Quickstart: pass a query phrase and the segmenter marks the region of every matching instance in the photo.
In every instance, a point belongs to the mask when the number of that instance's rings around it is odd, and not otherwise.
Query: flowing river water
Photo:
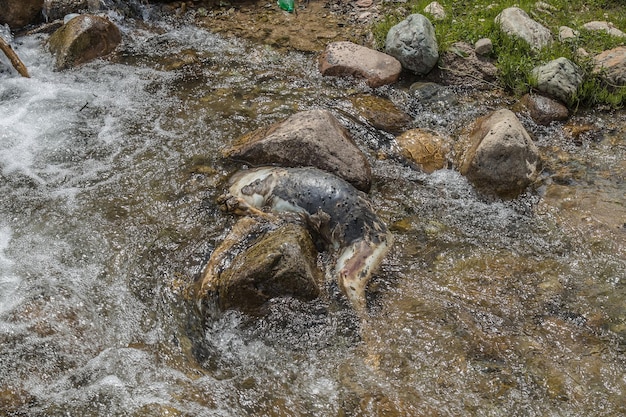
[[[53,72],[53,60],[45,48],[46,34],[18,38],[17,49],[33,77],[25,80],[6,70],[0,76],[0,411],[17,416],[613,416],[626,414],[626,182],[626,116],[623,110],[575,115],[569,132],[561,126],[541,127],[520,115],[544,154],[544,173],[539,188],[512,201],[493,201],[480,196],[454,169],[444,169],[427,176],[398,159],[392,137],[366,124],[349,100],[355,94],[385,95],[413,117],[413,126],[431,128],[454,138],[478,116],[512,104],[513,100],[495,93],[481,95],[451,90],[457,99],[424,105],[410,94],[407,82],[373,91],[360,82],[319,76],[315,54],[287,52],[209,33],[192,25],[124,22],[124,44],[116,56],[64,72]],[[232,226],[234,218],[219,211],[215,202],[226,177],[243,165],[222,159],[220,150],[245,133],[301,110],[327,108],[348,128],[373,165],[374,185],[370,198],[395,235],[395,246],[369,287],[369,318],[359,319],[337,294],[310,303],[276,299],[265,317],[249,317],[234,311],[203,316],[188,293],[211,252]]]

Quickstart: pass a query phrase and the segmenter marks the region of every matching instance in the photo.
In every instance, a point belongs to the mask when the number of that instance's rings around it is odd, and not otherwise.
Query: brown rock
[[[391,56],[375,50],[371,49],[346,41],[330,43],[320,57],[319,62],[319,69],[323,76],[352,76],[364,78],[370,87],[378,87],[387,84],[392,84],[398,80],[402,67],[399,61]]]
[[[96,58],[104,56],[112,52],[118,45],[121,41],[121,34],[117,26],[107,19],[103,17],[91,15],[82,15],[72,19],[55,32],[49,39],[49,45],[50,49],[56,56],[56,69],[61,70],[80,65]]]
[[[288,296],[310,301],[320,295],[319,285],[323,280],[323,273],[317,266],[317,250],[307,230],[299,224],[278,221],[272,222],[245,217],[237,223],[221,245],[212,254],[203,277],[200,297],[204,297],[217,295],[219,307],[224,310],[235,309],[252,314],[260,314],[264,304],[272,298]]]
[[[44,0],[0,0],[0,24],[8,24],[11,29],[20,28],[29,24],[36,22],[41,15],[42,7],[43,9]]]
[[[412,120],[409,115],[396,107],[390,100],[380,97],[368,95],[356,95],[350,99],[357,111],[374,127],[394,134],[398,134],[402,132],[408,127]]]
[[[503,198],[514,198],[536,179],[539,169],[539,152],[530,137],[513,112],[507,109],[502,109],[480,118],[475,122],[474,127],[469,136],[469,148],[465,150],[461,156],[460,172],[470,180],[476,188],[487,194],[494,194]]]
[[[428,173],[432,173],[433,171],[445,168],[447,165],[447,155],[450,150],[449,144],[440,136],[434,133],[421,129],[413,129],[405,132],[396,139],[401,149],[403,156],[419,165],[422,170]]]
[[[594,57],[594,61],[595,65],[594,70],[599,73],[602,78],[609,83],[615,86],[626,86],[626,46],[622,46],[602,52]]]
[[[312,166],[337,175],[363,191],[368,192],[371,186],[371,168],[367,159],[344,128],[329,111],[319,109],[297,113],[285,120],[264,128],[259,129],[239,139],[235,145],[223,152],[226,157],[245,161],[253,165],[275,164],[287,167]]]
[[[472,45],[462,42],[457,42],[446,51],[441,54],[438,68],[435,68],[428,78],[445,85],[458,85],[484,89],[492,89],[497,76],[498,70],[491,60],[485,56],[479,56]]]
[[[563,121],[567,119],[569,115],[568,108],[559,102],[544,96],[533,94],[526,94],[521,98],[520,103],[523,107],[527,109],[532,119],[537,123],[543,125],[548,125],[554,121]]]

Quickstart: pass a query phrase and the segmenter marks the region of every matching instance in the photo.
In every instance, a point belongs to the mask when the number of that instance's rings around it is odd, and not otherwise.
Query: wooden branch
[[[0,36],[0,48],[9,59],[14,67],[21,76],[25,77],[30,78],[29,74],[26,67],[17,55],[9,44]]]

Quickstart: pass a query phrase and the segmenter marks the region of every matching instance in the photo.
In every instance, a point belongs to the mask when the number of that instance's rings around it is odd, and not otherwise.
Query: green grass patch
[[[581,55],[578,51],[581,47],[592,56],[605,50],[626,44],[626,39],[612,36],[605,33],[587,31],[582,28],[583,24],[595,20],[612,22],[616,27],[626,32],[626,8],[622,0],[543,0],[551,6],[546,10],[537,9],[536,0],[506,1],[483,0],[469,1],[439,0],[447,14],[445,19],[437,20],[422,11],[432,0],[410,0],[406,4],[388,3],[384,18],[373,27],[373,33],[378,48],[383,49],[388,30],[412,13],[421,13],[429,17],[434,26],[440,50],[445,51],[455,42],[462,41],[473,44],[481,38],[490,38],[494,44],[493,56],[500,73],[500,85],[517,96],[533,90],[534,82],[531,72],[537,66],[560,57],[568,58],[581,67],[584,73],[584,81],[576,96],[568,105],[572,108],[605,105],[620,107],[626,103],[626,88],[607,85],[594,73],[592,60]],[[532,18],[551,30],[555,43],[540,51],[532,51],[524,41],[511,38],[502,32],[493,20],[504,9],[511,6],[521,7]],[[581,33],[576,39],[561,43],[558,39],[559,26],[567,26]]]

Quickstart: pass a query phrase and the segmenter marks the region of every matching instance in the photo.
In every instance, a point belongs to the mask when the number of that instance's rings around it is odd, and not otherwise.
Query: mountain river
[[[412,117],[412,126],[432,129],[454,138],[476,118],[492,110],[512,106],[515,100],[496,92],[484,93],[447,88],[456,99],[424,104],[409,91],[410,80],[374,90],[355,80],[321,77],[315,54],[280,50],[214,34],[192,24],[120,21],[124,43],[114,57],[56,73],[43,34],[18,37],[14,45],[33,78],[19,78],[1,57],[0,76],[0,414],[12,416],[610,416],[626,415],[626,112],[615,111],[580,112],[564,125],[538,126],[521,113],[520,118],[541,149],[544,166],[540,185],[512,201],[485,199],[452,167],[426,175],[401,160],[392,136],[369,125],[352,105],[351,96],[364,93],[388,98]],[[231,311],[212,314],[200,311],[188,294],[213,249],[225,237],[235,218],[218,210],[216,200],[229,176],[243,165],[223,158],[220,151],[242,135],[302,110],[327,108],[345,125],[372,163],[374,184],[369,198],[395,235],[395,245],[368,288],[369,317],[359,319],[330,282],[330,296],[311,302],[277,298],[262,318]]]

